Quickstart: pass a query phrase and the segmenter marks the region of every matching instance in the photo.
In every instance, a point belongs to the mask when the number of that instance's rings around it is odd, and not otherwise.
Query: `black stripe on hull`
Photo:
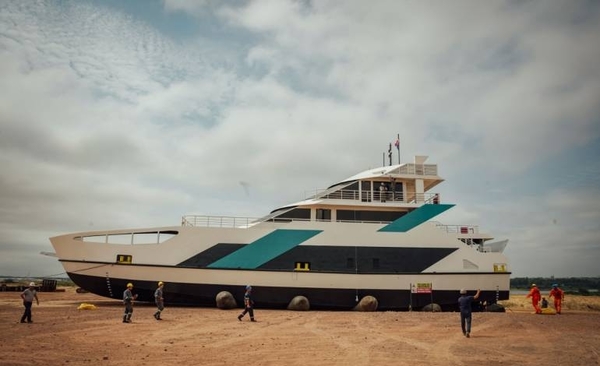
[[[444,311],[453,311],[457,309],[459,290],[434,290],[433,297],[429,294],[411,294],[409,290],[380,290],[376,289],[368,290],[312,288],[274,287],[253,286],[253,298],[256,304],[256,308],[286,309],[290,301],[296,296],[305,296],[309,301],[312,310],[352,310],[360,299],[365,296],[374,296],[378,301],[378,310],[382,311],[391,310],[408,310],[411,305],[413,309],[418,309],[432,302],[440,305]],[[166,283],[164,289],[165,305],[174,305],[216,307],[215,297],[220,291],[227,291],[231,293],[240,307],[243,303],[244,290],[243,286],[198,284],[176,283]],[[127,279],[109,278],[110,290],[106,278],[91,276],[87,276],[75,273],[67,273],[74,283],[90,292],[105,297],[121,300],[127,283],[132,281]],[[134,293],[139,295],[138,301],[153,302],[157,282],[134,280]],[[490,303],[494,303],[498,300],[508,300],[510,291],[482,291],[479,301]]]
[[[293,269],[296,262],[303,262],[310,263],[311,270],[318,271],[344,273],[420,273],[454,252],[459,248],[437,248],[433,245],[425,248],[399,247],[378,247],[370,245],[354,246],[319,246],[315,245],[305,246],[299,245],[261,265],[256,269],[276,271],[287,271]],[[197,254],[180,263],[177,267],[206,268],[212,263],[246,246],[239,244],[220,243]]]

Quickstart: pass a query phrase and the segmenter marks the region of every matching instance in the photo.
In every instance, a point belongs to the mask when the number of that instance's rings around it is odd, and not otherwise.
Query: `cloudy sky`
[[[0,275],[47,276],[65,272],[55,258],[40,255],[40,251],[53,251],[48,237],[76,231],[178,225],[183,214],[261,216],[276,207],[303,198],[306,191],[325,187],[365,169],[380,166],[387,146],[400,133],[402,161],[409,162],[416,154],[428,155],[446,181],[438,188],[443,202],[458,204],[438,219],[447,224],[476,224],[499,239],[509,238],[508,255],[513,276],[600,276],[600,2],[594,1],[283,1],[120,0],[106,1],[44,1],[12,0],[0,2]]]

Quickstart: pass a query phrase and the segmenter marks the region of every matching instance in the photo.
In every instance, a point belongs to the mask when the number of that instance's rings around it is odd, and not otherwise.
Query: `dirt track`
[[[18,293],[0,292],[0,339],[2,346],[0,365],[129,365],[133,364],[182,365],[412,365],[600,365],[600,312],[567,312],[559,316],[533,315],[528,312],[474,313],[472,338],[467,339],[461,334],[458,313],[383,312],[369,313],[345,312],[303,312],[256,310],[257,323],[236,320],[239,310],[224,310],[200,308],[167,308],[160,322],[151,317],[155,307],[136,303],[131,325],[122,323],[122,307],[119,301],[106,300],[91,294],[78,294],[70,289],[63,293],[40,293],[40,306],[33,304],[33,324],[22,324],[18,322],[23,310]],[[97,310],[76,310],[82,302],[97,304]]]

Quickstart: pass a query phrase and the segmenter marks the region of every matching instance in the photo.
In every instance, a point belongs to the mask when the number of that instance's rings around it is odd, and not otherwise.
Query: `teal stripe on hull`
[[[453,204],[425,204],[417,209],[401,217],[379,230],[381,232],[406,232],[436,216],[453,207]]]
[[[209,268],[255,269],[282,254],[320,233],[322,230],[292,230],[278,229],[232,253],[208,265]]]

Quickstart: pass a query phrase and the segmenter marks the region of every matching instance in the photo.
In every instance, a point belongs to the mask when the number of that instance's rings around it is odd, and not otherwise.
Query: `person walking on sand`
[[[480,297],[480,292],[479,288],[474,296],[467,296],[467,289],[460,289],[460,296],[458,302],[460,311],[461,321],[461,328],[464,336],[470,338],[472,319],[472,302]]]
[[[128,283],[126,289],[123,294],[123,302],[125,305],[125,309],[123,319],[123,323],[129,323],[131,322],[131,318],[133,311],[133,303],[137,298],[137,294],[134,295],[132,292],[133,288],[133,284],[132,283]]]
[[[31,310],[34,298],[39,307],[39,300],[37,296],[37,292],[35,289],[36,284],[33,282],[31,282],[28,288],[23,291],[20,295],[21,299],[22,298],[25,309],[20,321],[21,323],[25,323],[27,320],[27,323],[32,323],[32,314]]]
[[[558,284],[552,284],[552,289],[549,294],[548,298],[554,297],[554,306],[557,314],[561,314],[561,308],[562,302],[564,299],[564,291],[558,287]]]
[[[238,320],[242,322],[242,318],[246,315],[244,314],[249,313],[250,319],[250,321],[255,322],[253,309],[254,301],[253,301],[251,296],[252,288],[249,284],[248,286],[247,284],[246,289],[244,296],[244,305],[245,307],[242,313],[238,316]]]
[[[155,291],[154,295],[155,301],[157,307],[157,311],[154,314],[154,318],[157,320],[162,320],[161,316],[160,318],[161,313],[164,309],[164,305],[163,290],[164,284],[161,280],[159,283],[158,281],[158,287]]]
[[[535,310],[536,315],[537,314],[541,314],[542,312],[539,303],[541,299],[541,294],[539,290],[536,285],[537,284],[532,284],[529,292],[526,298],[531,298],[532,300],[532,304]]]

